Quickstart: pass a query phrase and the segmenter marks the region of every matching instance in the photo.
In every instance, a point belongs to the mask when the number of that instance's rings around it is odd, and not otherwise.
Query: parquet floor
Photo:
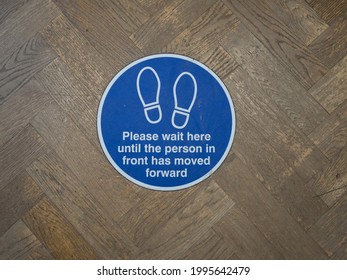
[[[188,0],[0,0],[0,259],[347,259],[347,0]],[[163,52],[177,53],[193,57],[213,69],[226,84],[234,101],[238,123],[234,144],[226,161],[211,177],[194,187],[185,190],[165,193],[141,188],[121,177],[108,162],[100,147],[96,130],[96,117],[99,100],[109,81],[122,67],[143,56]]]

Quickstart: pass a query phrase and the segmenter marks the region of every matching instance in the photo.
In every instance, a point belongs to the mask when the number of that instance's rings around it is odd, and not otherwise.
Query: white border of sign
[[[104,92],[101,99],[98,110],[97,121],[97,128],[99,140],[101,144],[103,150],[107,158],[112,165],[119,173],[132,182],[142,187],[149,189],[161,191],[172,191],[184,189],[200,183],[214,173],[220,166],[223,162],[227,156],[231,148],[234,138],[236,127],[236,117],[233,103],[231,98],[229,92],[224,84],[218,76],[211,70],[206,66],[198,61],[188,57],[182,55],[172,54],[155,54],[157,55],[152,55],[141,58],[131,63],[122,69],[110,82]],[[232,114],[232,120],[233,122],[231,134],[228,145],[223,155],[217,164],[207,173],[203,176],[196,180],[187,184],[171,187],[164,187],[149,185],[137,180],[130,176],[121,169],[115,162],[112,158],[107,149],[105,145],[101,131],[101,117],[103,105],[109,91],[112,86],[119,77],[126,71],[130,68],[139,63],[144,61],[159,57],[168,57],[179,58],[193,63],[201,67],[210,73],[217,81],[220,85],[224,91],[229,102],[230,107]]]

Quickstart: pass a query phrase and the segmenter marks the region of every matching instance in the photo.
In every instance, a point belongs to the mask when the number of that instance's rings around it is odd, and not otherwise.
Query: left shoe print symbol
[[[173,86],[174,108],[171,120],[172,125],[177,129],[183,129],[188,123],[191,110],[195,102],[197,94],[197,83],[195,78],[190,72],[182,72],[176,79]],[[152,124],[155,124],[160,122],[162,118],[162,113],[159,101],[161,84],[158,74],[152,67],[144,67],[138,74],[136,83],[137,87],[137,92],[143,106],[145,116],[148,122]],[[154,83],[157,87],[152,87]],[[153,83],[148,81],[155,81]]]

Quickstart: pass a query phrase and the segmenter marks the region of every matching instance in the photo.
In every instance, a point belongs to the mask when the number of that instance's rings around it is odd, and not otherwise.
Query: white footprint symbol
[[[189,120],[190,112],[193,106],[196,99],[197,93],[197,85],[196,80],[192,74],[188,72],[182,72],[177,78],[174,84],[173,90],[174,100],[175,106],[171,121],[173,126],[178,129],[183,129],[187,124]],[[183,92],[181,88],[190,88],[188,87],[180,87],[182,92],[179,93],[179,97],[177,94],[177,86],[180,81],[182,81],[184,76],[188,76],[189,80],[185,79],[184,83],[193,83],[193,92]],[[183,120],[182,118],[183,115]]]
[[[156,71],[151,67],[144,67],[138,74],[136,83],[138,95],[144,108],[145,117],[150,124],[155,124],[161,121],[162,117],[162,113],[161,108],[159,103],[159,99],[161,84],[159,77]],[[148,84],[148,79],[152,79],[154,78],[156,79],[157,87],[155,92],[154,88],[149,82]],[[145,73],[146,77],[147,75],[147,79],[143,78]],[[150,87],[146,86],[146,85],[150,84]]]

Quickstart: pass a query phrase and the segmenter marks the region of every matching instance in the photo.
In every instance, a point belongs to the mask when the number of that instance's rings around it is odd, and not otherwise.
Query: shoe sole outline
[[[171,120],[172,125],[176,128],[179,129],[183,129],[188,123],[190,115],[191,110],[195,102],[197,95],[197,83],[195,78],[191,73],[187,72],[182,72],[176,79],[174,84],[173,91],[174,99],[174,103],[175,105],[173,114]],[[193,81],[194,87],[194,91],[192,100],[188,109],[183,108],[178,106],[177,94],[176,91],[177,85],[182,76],[185,76],[183,75],[188,75],[191,79]],[[175,118],[176,114],[184,115],[185,117],[185,121],[183,125],[176,125],[175,122]]]
[[[137,92],[144,109],[144,113],[146,118],[149,123],[154,124],[158,123],[161,121],[162,117],[162,111],[159,102],[160,93],[161,85],[160,79],[156,71],[151,67],[148,66],[141,69],[137,76],[136,84]],[[148,103],[145,102],[142,96],[140,88],[140,80],[142,73],[147,70],[150,70],[154,75],[157,81],[157,85],[156,99],[154,102]],[[156,121],[155,119],[154,121],[149,118],[148,111],[157,108],[159,112],[159,117]]]

